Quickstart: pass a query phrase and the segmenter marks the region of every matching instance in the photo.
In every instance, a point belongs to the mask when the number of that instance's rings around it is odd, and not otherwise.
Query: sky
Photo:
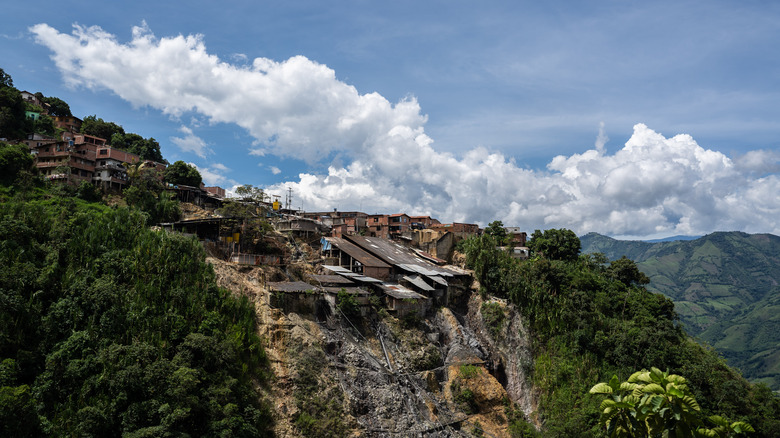
[[[247,183],[283,197],[292,188],[292,206],[309,212],[334,210],[429,215],[442,221],[487,224],[495,219],[527,230],[567,227],[580,234],[593,231],[621,238],[654,238],[725,231],[780,234],[780,58],[775,44],[780,40],[780,3],[757,1],[483,1],[212,1],[107,3],[90,0],[64,3],[47,0],[7,4],[0,19],[0,67],[13,77],[16,88],[64,99],[78,118],[93,114],[145,137],[155,137],[168,161],[182,160],[198,167],[206,184],[230,189]]]

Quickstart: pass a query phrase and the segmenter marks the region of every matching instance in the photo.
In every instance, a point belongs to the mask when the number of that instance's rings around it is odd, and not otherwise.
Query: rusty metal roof
[[[331,243],[331,245],[342,251],[365,266],[377,268],[386,268],[390,270],[391,266],[353,243],[344,239],[335,237],[327,237],[326,240]]]
[[[297,281],[295,282],[270,282],[267,284],[270,291],[288,292],[292,293],[295,292],[300,292],[315,291],[319,289],[318,287],[304,282]]]
[[[463,274],[452,269],[437,266],[433,263],[418,256],[409,248],[389,240],[381,238],[355,235],[345,237],[351,242],[382,260],[405,271],[412,272],[428,276],[439,276],[450,277]]]
[[[394,298],[399,299],[428,299],[423,295],[418,293],[399,285],[395,284],[391,284],[383,283],[381,286],[384,292],[388,295]]]

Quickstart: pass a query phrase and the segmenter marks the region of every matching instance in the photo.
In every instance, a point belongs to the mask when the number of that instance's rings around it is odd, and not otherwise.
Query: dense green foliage
[[[105,139],[113,147],[125,150],[139,156],[144,160],[150,160],[158,162],[164,162],[160,149],[159,143],[153,138],[146,139],[137,134],[131,133],[126,133],[123,127],[113,122],[107,122],[93,114],[83,119],[81,129],[82,133]]]
[[[620,382],[616,375],[607,383],[597,383],[589,392],[606,396],[600,406],[601,413],[600,422],[611,438],[652,437],[699,437],[724,438],[755,431],[751,426],[743,421],[730,422],[719,416],[702,417],[700,406],[691,392],[684,377],[653,368],[649,371],[643,370],[632,374],[626,382]]]
[[[10,140],[21,140],[25,138],[28,133],[32,132],[31,122],[26,118],[26,106],[19,90],[13,86],[13,81],[10,75],[0,68],[0,138],[4,138]]]
[[[34,160],[28,149],[24,144],[12,145],[0,142],[0,184],[5,185],[10,185],[14,183],[22,172],[32,172],[34,169]]]
[[[546,257],[551,260],[561,260],[572,261],[576,260],[580,252],[581,247],[581,243],[579,239],[573,231],[566,229],[550,229],[543,232],[539,230],[534,231],[528,244],[529,249],[535,254]]]
[[[672,299],[687,331],[710,344],[723,354],[729,364],[742,370],[745,376],[752,381],[765,383],[776,391],[780,390],[780,287],[776,284],[780,274],[780,237],[766,234],[751,235],[737,232],[711,234],[695,240],[652,243],[637,241],[620,241],[593,233],[582,237],[583,252],[602,252],[613,260],[624,255],[637,261],[637,265],[649,278],[648,290],[663,294]]]
[[[490,235],[496,240],[499,245],[503,246],[509,244],[509,236],[506,230],[503,225],[502,221],[493,221],[484,229],[484,233]]]
[[[130,178],[130,186],[125,189],[123,193],[126,201],[128,205],[136,207],[146,214],[146,224],[151,225],[166,222],[172,222],[178,220],[181,214],[180,209],[179,202],[174,199],[173,195],[169,192],[164,191],[164,187],[159,177],[159,173],[154,168],[146,168],[140,169],[135,166],[131,166],[131,170],[127,171]]]
[[[213,270],[205,262],[205,252],[196,240],[171,233],[153,231],[146,228],[144,215],[133,209],[113,208],[52,192],[40,187],[29,190],[23,199],[15,190],[0,190],[0,318],[0,436],[260,436],[268,434],[270,420],[267,407],[261,405],[254,386],[266,380],[267,361],[255,330],[255,314],[252,304],[216,287]]]
[[[572,240],[567,229],[551,233],[536,233],[532,241],[547,234],[564,238],[563,252],[548,247],[535,252],[536,256],[526,261],[512,259],[508,254],[498,249],[492,236],[486,235],[469,239],[464,245],[468,265],[473,269],[485,293],[507,299],[517,305],[532,333],[535,357],[533,369],[534,382],[541,390],[540,409],[546,436],[602,436],[604,432],[598,425],[600,399],[586,394],[594,383],[608,379],[613,375],[628,377],[637,369],[656,367],[689,377],[692,392],[700,402],[704,415],[717,413],[736,421],[745,421],[756,427],[756,436],[780,436],[780,400],[765,386],[750,385],[713,353],[692,341],[679,326],[672,301],[641,286],[644,280],[634,269],[633,262],[627,259],[605,264],[605,256],[577,255],[580,243]],[[555,253],[556,259],[546,258]]]
[[[41,102],[48,105],[48,111],[50,115],[55,116],[72,116],[72,114],[69,105],[64,101],[56,97],[51,96],[49,97],[44,96],[41,92],[36,92],[35,95]]]
[[[185,185],[195,187],[199,187],[202,181],[202,177],[195,167],[182,161],[176,161],[165,169],[164,180],[169,183],[177,185]]]

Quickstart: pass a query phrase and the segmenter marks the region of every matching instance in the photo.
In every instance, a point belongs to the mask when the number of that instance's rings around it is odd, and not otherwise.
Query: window
[[[107,155],[107,149],[101,149],[99,153],[101,155]]]

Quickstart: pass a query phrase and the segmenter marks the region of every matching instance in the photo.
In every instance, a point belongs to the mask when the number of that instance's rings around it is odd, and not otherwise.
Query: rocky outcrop
[[[215,259],[209,259],[217,274],[219,285],[250,298],[256,305],[259,333],[264,340],[274,378],[269,388],[263,389],[266,398],[273,407],[276,417],[275,434],[281,437],[308,436],[472,436],[480,432],[486,436],[508,436],[507,406],[515,404],[529,417],[535,409],[534,397],[527,375],[530,365],[530,350],[519,315],[511,307],[501,303],[507,316],[501,330],[494,333],[485,324],[480,311],[482,301],[476,293],[470,295],[467,314],[459,314],[448,308],[441,308],[426,318],[406,318],[400,321],[379,308],[362,318],[350,320],[331,307],[329,315],[302,315],[283,312],[270,306],[263,280],[272,274],[261,267],[241,267]]]

